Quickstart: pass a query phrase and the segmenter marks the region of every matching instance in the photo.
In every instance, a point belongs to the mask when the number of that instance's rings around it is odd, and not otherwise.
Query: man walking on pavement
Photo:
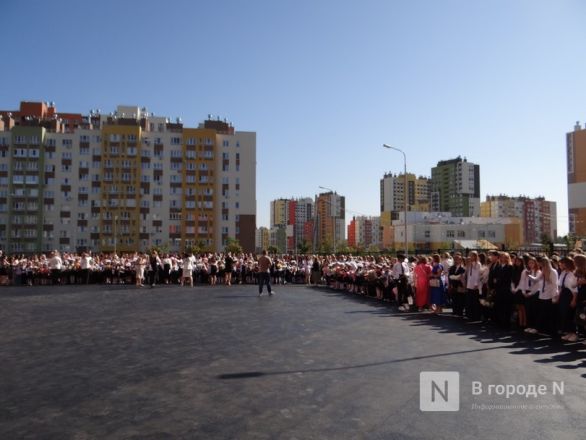
[[[259,277],[259,297],[262,296],[263,288],[264,284],[266,283],[269,296],[272,296],[274,293],[271,288],[270,279],[270,268],[272,264],[271,258],[267,255],[267,251],[263,249],[261,257],[258,259]]]

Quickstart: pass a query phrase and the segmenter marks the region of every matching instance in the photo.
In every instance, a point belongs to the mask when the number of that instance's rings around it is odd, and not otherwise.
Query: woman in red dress
[[[418,262],[414,270],[416,292],[415,293],[415,302],[419,311],[422,311],[424,307],[428,305],[429,301],[429,276],[431,272],[431,267],[426,256],[419,257]]]

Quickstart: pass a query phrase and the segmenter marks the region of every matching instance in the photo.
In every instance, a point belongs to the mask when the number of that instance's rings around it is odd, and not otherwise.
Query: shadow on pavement
[[[372,313],[378,315],[399,317],[404,320],[411,321],[414,325],[429,326],[441,333],[453,333],[461,336],[465,336],[484,344],[491,344],[495,343],[508,345],[497,347],[511,349],[510,354],[521,355],[530,354],[536,356],[545,356],[534,361],[537,363],[556,364],[557,368],[570,369],[586,368],[586,346],[581,341],[576,343],[564,343],[542,335],[528,335],[517,329],[513,330],[504,330],[491,323],[469,322],[448,312],[438,315],[422,312],[407,313],[398,311],[394,306],[380,302],[376,299],[338,291],[328,290],[329,295],[364,304],[372,304],[373,308]],[[355,313],[369,313],[368,311],[358,311]],[[582,361],[576,365],[576,361]]]

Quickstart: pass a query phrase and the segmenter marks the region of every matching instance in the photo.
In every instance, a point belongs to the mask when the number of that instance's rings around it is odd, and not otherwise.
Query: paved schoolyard
[[[263,439],[356,438],[439,439],[496,438],[569,439],[583,438],[586,421],[586,345],[566,345],[463,322],[457,319],[420,314],[400,314],[388,306],[325,289],[278,285],[276,297],[257,297],[255,286],[181,288],[177,286],[137,289],[132,286],[65,286],[61,287],[7,288],[0,289],[0,438],[85,439],[176,439]],[[457,371],[460,375],[460,412],[420,412],[419,380],[421,371]],[[469,387],[474,380],[487,384],[549,384],[553,381],[564,382],[564,395],[524,396],[473,395]]]

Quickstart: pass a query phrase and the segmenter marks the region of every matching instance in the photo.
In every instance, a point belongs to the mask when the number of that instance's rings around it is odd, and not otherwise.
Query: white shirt
[[[522,273],[518,288],[524,292],[525,294],[530,296],[536,293],[540,290],[541,286],[535,281],[530,277],[537,278],[541,273],[540,269],[533,273],[526,269]]]
[[[539,299],[546,300],[550,300],[558,295],[558,275],[556,271],[552,269],[549,279],[544,280],[544,275],[540,271],[536,277],[529,276],[532,281],[536,283],[537,287],[539,290]]]
[[[409,269],[405,261],[401,262],[398,261],[398,262],[394,264],[392,270],[391,275],[393,279],[399,279],[401,275],[409,276]]]
[[[473,290],[480,290],[481,286],[480,278],[481,272],[481,263],[477,261],[469,264],[466,269],[466,288]]]
[[[62,268],[62,260],[59,256],[55,255],[49,261],[49,265],[50,269],[61,270]]]
[[[187,275],[186,272],[189,272],[190,275],[193,270],[193,261],[191,257],[187,257],[183,259],[183,268],[184,276]]]
[[[92,258],[89,256],[83,256],[82,258],[81,256],[80,265],[81,269],[89,269],[91,266],[91,262]]]
[[[560,292],[564,287],[570,290],[573,294],[577,294],[577,279],[573,272],[563,271],[559,277],[559,284]]]

